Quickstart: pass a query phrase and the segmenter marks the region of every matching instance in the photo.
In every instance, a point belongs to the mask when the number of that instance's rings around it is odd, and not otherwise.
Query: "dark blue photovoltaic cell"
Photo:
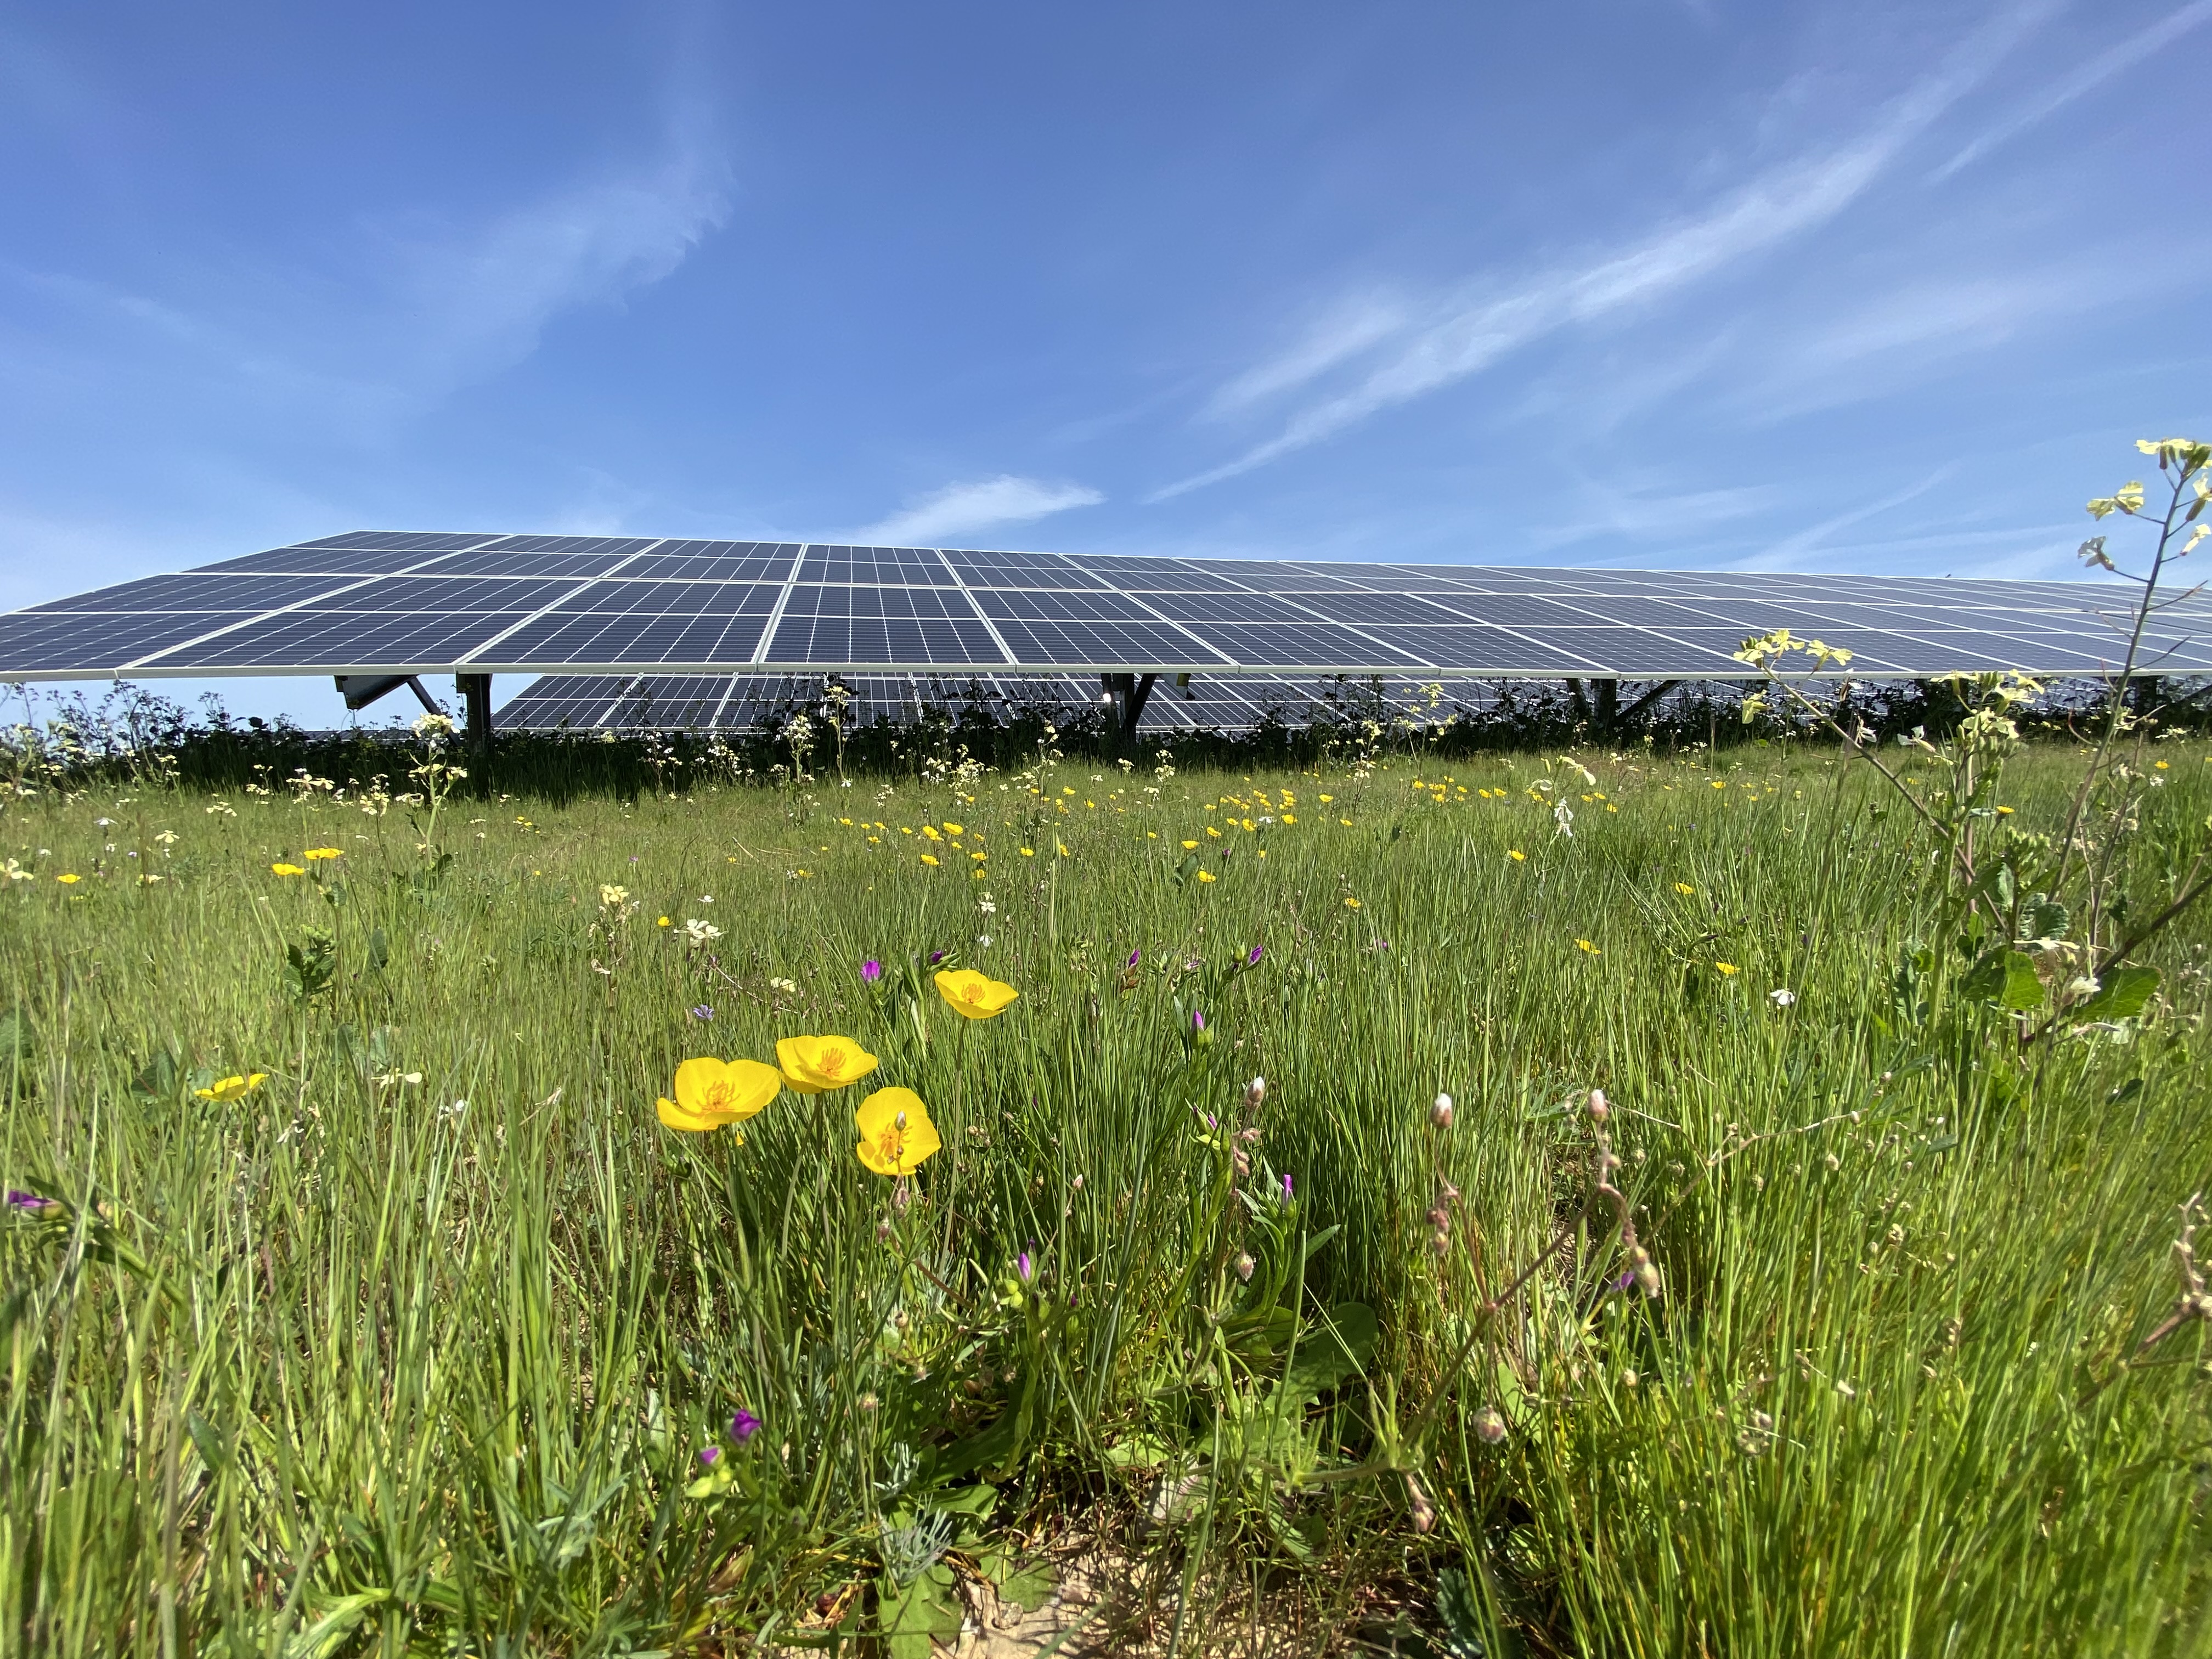
[[[880,549],[817,545],[810,548],[801,562],[799,580],[807,582],[930,586],[955,586],[955,578],[941,558],[927,550]]]
[[[475,645],[520,617],[483,613],[453,617],[295,611],[254,622],[201,644],[164,653],[157,665],[164,669],[295,668],[307,672],[335,672],[374,668],[428,672],[446,665],[466,663]]]
[[[895,586],[817,586],[802,583],[792,587],[786,610],[787,617],[803,616],[834,617],[975,619],[976,613],[968,597],[957,589]]]
[[[767,654],[770,663],[795,664],[820,661],[870,664],[930,665],[999,662],[1001,651],[981,623],[908,618],[785,615]]]
[[[1503,673],[1530,675],[1583,675],[1602,666],[1589,657],[1540,633],[1462,624],[1450,627],[1411,627],[1392,629],[1389,637],[1400,648],[1433,668],[1455,670],[1492,669]]]
[[[1050,592],[972,589],[971,597],[982,613],[994,619],[1054,623],[1158,622],[1158,613],[1152,607],[1124,593],[1077,591]]]
[[[617,614],[562,612],[537,617],[503,638],[489,641],[471,655],[471,661],[522,665],[562,663],[610,665],[638,660],[701,664],[750,662],[766,623],[766,614],[734,615],[725,613],[692,616],[640,612]]]
[[[255,613],[339,592],[357,577],[179,574],[151,577],[30,608],[26,614],[67,613],[82,615],[125,612],[171,613],[211,611]]]
[[[1148,619],[1140,621],[1068,622],[1004,620],[996,626],[1018,662],[1029,664],[1097,664],[1110,668],[1119,665],[1167,666],[1181,663],[1226,663],[1233,660],[1225,655],[1209,653],[1188,633],[1165,623]]]
[[[1423,659],[1407,650],[1341,627],[1318,623],[1303,625],[1228,623],[1202,624],[1192,629],[1237,663],[1253,667],[1316,666],[1326,669],[1380,663],[1397,671],[1423,665]]]
[[[240,615],[203,612],[171,615],[130,614],[86,616],[21,613],[0,618],[0,675],[20,678],[69,674],[88,661],[125,666],[226,625],[249,621],[253,613]]]

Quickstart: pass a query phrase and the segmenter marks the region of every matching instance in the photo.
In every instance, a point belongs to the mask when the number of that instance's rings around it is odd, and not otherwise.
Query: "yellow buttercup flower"
[[[1525,861],[1526,854],[1519,849],[1509,849],[1507,856],[1513,861]]]
[[[683,1061],[675,1073],[675,1100],[661,1097],[656,1103],[659,1119],[667,1127],[688,1133],[705,1133],[726,1124],[733,1126],[757,1114],[774,1099],[786,1081],[776,1068],[748,1058],[726,1063],[716,1057],[701,1057]]]
[[[986,1019],[997,1016],[1020,994],[1011,985],[994,980],[975,969],[939,970],[933,980],[945,1002],[963,1017],[971,1019]]]
[[[1196,873],[1198,880],[1202,884],[1214,884],[1217,880],[1217,877],[1211,872],[1202,870]]]
[[[921,855],[921,862],[927,866],[936,867],[939,866],[939,860],[933,854],[925,854]]]
[[[1678,881],[1674,885],[1674,890],[1679,894],[1687,896],[1694,894],[1695,889],[1692,884]]]
[[[1737,965],[1723,961],[1716,961],[1714,964],[1717,970],[1723,976],[1733,976],[1741,971]]]
[[[1355,909],[1362,908],[1361,901],[1356,897],[1347,896],[1343,902],[1346,908]]]
[[[343,856],[343,849],[333,848],[319,848],[307,850],[302,856],[309,861],[320,861],[337,859]]]
[[[58,876],[57,880],[63,884],[76,884],[82,879],[78,874],[72,872],[66,872]]]
[[[963,826],[946,820],[942,827],[948,835],[957,836],[965,834]]]
[[[1200,844],[1196,840],[1183,840],[1181,844],[1185,850],[1195,850]]]
[[[796,1092],[811,1095],[842,1089],[876,1070],[879,1060],[849,1038],[835,1036],[799,1036],[778,1041],[777,1057],[784,1083]]]
[[[1023,847],[1018,849],[1020,856],[1028,857],[1035,857],[1034,848],[1028,847]]]
[[[868,1095],[855,1114],[861,1139],[856,1149],[863,1164],[873,1172],[895,1178],[909,1175],[942,1146],[941,1139],[920,1096],[906,1087],[889,1087]]]
[[[194,1092],[198,1097],[216,1102],[228,1103],[240,1099],[258,1088],[266,1079],[267,1073],[256,1072],[247,1074],[236,1074],[219,1079],[209,1087],[197,1089]]]
[[[665,915],[657,918],[656,926],[661,928],[667,928],[672,926],[672,919]]]
[[[1576,942],[1579,949],[1585,953],[1595,955],[1601,953],[1593,942],[1586,939],[1577,939]]]
[[[271,872],[277,876],[288,878],[303,875],[307,872],[302,866],[287,862],[279,862],[270,865]]]

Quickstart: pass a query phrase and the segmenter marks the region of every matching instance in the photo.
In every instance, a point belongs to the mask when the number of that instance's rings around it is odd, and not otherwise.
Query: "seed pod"
[[[1454,1103],[1449,1094],[1440,1092],[1436,1097],[1430,1112],[1430,1120],[1432,1125],[1440,1129],[1449,1129],[1452,1125],[1454,1115]]]
[[[1610,1115],[1610,1108],[1606,1097],[1601,1090],[1594,1088],[1589,1092],[1588,1105],[1589,1115],[1593,1121],[1601,1123],[1607,1121]]]
[[[1476,1436],[1483,1443],[1495,1445],[1501,1443],[1506,1436],[1507,1425],[1502,1415],[1495,1407],[1485,1407],[1474,1415],[1474,1425]]]
[[[1236,1273],[1241,1281],[1249,1283],[1255,1271],[1256,1264],[1249,1253],[1240,1253],[1234,1264]]]

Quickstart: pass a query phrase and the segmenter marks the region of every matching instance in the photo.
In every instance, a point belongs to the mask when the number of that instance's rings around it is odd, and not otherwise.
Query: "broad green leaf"
[[[2112,970],[2104,976],[2100,992],[2070,1012],[2072,1018],[2082,1022],[2119,1019],[2141,1015],[2161,981],[2158,969],[2133,965]]]
[[[1379,1324],[1372,1310],[1362,1304],[1346,1303],[1333,1308],[1328,1322],[1316,1325],[1304,1336],[1283,1387],[1294,1397],[1318,1396],[1360,1370],[1375,1346]]]

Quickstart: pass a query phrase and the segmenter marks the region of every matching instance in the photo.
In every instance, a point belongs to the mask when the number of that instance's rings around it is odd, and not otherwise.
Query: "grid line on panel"
[[[787,609],[808,551],[813,544],[802,543],[796,549],[781,592],[769,614],[750,659],[755,665],[765,661]]]
[[[1361,628],[1337,618],[1331,617],[1305,604],[1283,594],[1272,595],[1279,602],[1304,611],[1318,621],[1343,629],[1357,636],[1389,650],[1404,650],[1419,666],[1432,669],[1437,665],[1417,653],[1396,647]]]
[[[469,660],[481,660],[489,655],[492,649],[526,627],[564,605],[591,587],[618,574],[624,568],[665,543],[667,538],[656,538],[634,550],[605,571],[586,579],[530,614],[525,616],[471,649]]]
[[[475,547],[445,550],[399,570],[362,577],[325,593],[304,599],[292,604],[262,611],[241,620],[183,641],[119,667],[122,672],[155,665],[162,658],[198,647],[281,615],[299,611],[324,600],[337,598],[392,576],[410,575],[456,554],[479,550]],[[489,538],[488,541],[504,539],[502,536]]]
[[[1002,660],[1011,665],[1017,659],[994,623],[969,590],[960,573],[941,548],[931,551],[945,571],[955,586],[999,647]]]
[[[1495,629],[1523,644],[1555,650],[1575,658],[1594,669],[1603,666],[1580,653],[1504,623],[1489,621],[1474,614],[1468,609],[1448,603],[1449,596],[1440,597],[1431,592],[1423,596],[1427,600],[1480,627]]]
[[[1126,588],[1109,583],[1107,589],[1134,606],[1153,619],[1175,630],[1214,658],[1219,665],[1238,666],[1237,660],[1202,635],[1151,605],[1140,595]],[[1096,572],[1087,572],[1103,582],[1105,578]]]

